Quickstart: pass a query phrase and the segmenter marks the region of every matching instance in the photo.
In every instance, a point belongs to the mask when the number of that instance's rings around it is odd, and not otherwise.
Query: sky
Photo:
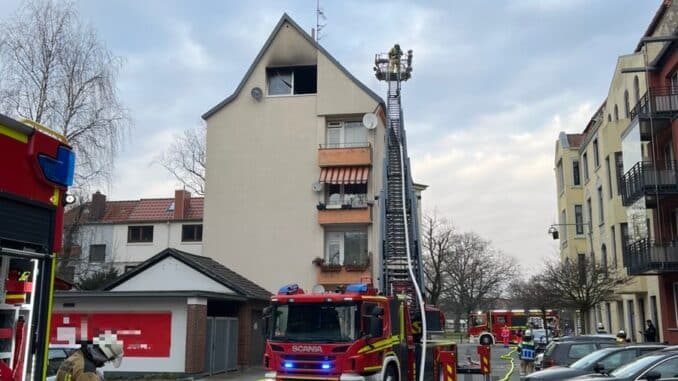
[[[450,219],[460,231],[474,231],[493,242],[493,246],[518,259],[525,272],[538,267],[543,259],[557,255],[557,243],[546,234],[550,224],[557,222],[554,165],[555,142],[560,131],[581,132],[607,93],[618,55],[631,54],[659,5],[660,0],[603,0],[381,1],[324,0],[320,3],[326,17],[319,42],[349,71],[378,94],[385,94],[385,85],[373,79],[373,54],[386,51],[395,43],[414,51],[413,78],[403,86],[403,107],[414,180],[430,186],[423,196],[424,210]],[[111,187],[101,190],[114,200],[172,196],[179,184],[156,163],[159,155],[182,130],[200,125],[203,113],[232,93],[283,13],[287,13],[308,32],[316,24],[315,1],[232,1],[88,0],[75,3],[81,19],[92,26],[110,50],[125,60],[118,79],[119,96],[135,122],[119,155]],[[5,16],[20,5],[20,0],[0,0]]]

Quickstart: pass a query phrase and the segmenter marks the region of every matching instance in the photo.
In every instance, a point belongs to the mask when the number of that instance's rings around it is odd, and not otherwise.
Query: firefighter
[[[534,372],[534,363],[536,355],[536,345],[533,339],[532,331],[528,328],[523,334],[521,343],[518,346],[518,353],[521,360],[521,375],[526,375],[530,373]]]
[[[116,335],[108,333],[94,338],[93,343],[84,345],[78,350],[71,354],[60,366],[56,376],[56,381],[103,381],[103,374],[96,368],[101,368],[107,363],[111,363],[115,368],[119,367],[123,356],[123,349],[122,342],[118,340]]]
[[[501,331],[501,335],[505,349],[506,348],[509,346],[510,332],[509,327],[506,325],[505,324]]]
[[[628,342],[627,336],[624,330],[622,329],[617,333],[616,338],[616,342],[620,344],[622,344]]]
[[[400,69],[400,65],[402,53],[402,51],[399,45],[400,44],[395,44],[393,48],[389,51],[389,59],[392,73],[397,73]]]

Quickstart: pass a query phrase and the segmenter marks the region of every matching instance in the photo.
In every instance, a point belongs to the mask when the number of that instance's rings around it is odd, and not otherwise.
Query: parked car
[[[608,380],[621,381],[644,380],[652,381],[661,380],[674,380],[678,379],[678,350],[674,347],[670,347],[662,350],[650,353],[640,357],[633,361],[616,369],[607,376],[595,375],[583,376],[575,378],[572,380],[585,381],[595,381]]]
[[[645,354],[665,348],[667,346],[659,345],[635,345],[631,346],[626,346],[612,347],[601,349],[587,355],[576,361],[567,367],[560,366],[556,366],[543,370],[532,373],[524,378],[525,381],[557,381],[565,379],[593,373],[597,373],[606,374],[623,365],[628,363]]]
[[[606,337],[601,337],[575,338],[567,340],[555,341],[555,340],[548,344],[544,353],[543,360],[541,364],[542,370],[554,366],[568,366],[583,357],[599,349],[618,345],[612,335],[611,339]]]

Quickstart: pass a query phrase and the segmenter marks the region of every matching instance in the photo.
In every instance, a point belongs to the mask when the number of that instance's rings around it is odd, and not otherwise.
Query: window
[[[635,104],[637,104],[638,103],[640,99],[639,80],[637,75],[635,76],[634,77],[634,92]]]
[[[603,196],[603,190],[602,186],[598,188],[598,194],[599,214],[599,225],[602,225],[604,222],[604,215]]]
[[[624,97],[624,98],[625,117],[628,119],[630,114],[629,95],[628,90],[625,90]]]
[[[575,210],[575,214],[576,234],[578,235],[582,235],[585,233],[584,232],[583,210],[582,205],[575,205],[574,210]]]
[[[367,184],[326,184],[327,193],[326,194],[326,204],[328,208],[340,208],[344,205],[349,205],[356,208],[367,207]]]
[[[606,246],[604,243],[601,247],[601,267],[603,267],[603,272],[604,270],[607,274],[607,263],[608,265],[607,257],[607,253]]]
[[[586,202],[587,202],[587,212],[588,222],[589,226],[593,226],[592,215],[592,205],[591,200],[589,197]]]
[[[611,225],[611,239],[610,237],[611,245],[611,249],[612,247],[611,253],[613,262],[612,263],[613,268],[617,268],[618,264],[617,262],[616,247],[616,236],[615,227]]]
[[[334,232],[326,232],[325,255],[325,260],[327,264],[336,265],[363,265],[367,264],[367,231],[356,231]]]
[[[617,368],[623,365],[632,361],[637,357],[635,349],[628,349],[630,350],[625,350],[614,353],[599,361],[604,367],[604,369],[609,371]]]
[[[670,84],[672,92],[673,93],[678,90],[678,71],[675,71],[671,74],[670,79]]]
[[[317,66],[296,66],[294,67],[267,68],[268,91],[268,95],[290,95],[313,94],[317,92]]]
[[[92,263],[98,263],[105,262],[106,255],[106,245],[104,244],[94,244],[89,246],[89,262]]]
[[[363,126],[361,122],[355,121],[334,121],[328,123],[326,133],[326,143],[328,148],[361,147],[368,146],[368,130]]]
[[[202,224],[193,224],[189,225],[182,225],[182,242],[202,242],[202,236],[203,228]]]
[[[614,118],[615,122],[619,120],[618,106],[615,103],[614,110]]]
[[[572,162],[573,170],[573,184],[576,186],[581,185],[580,176],[579,161],[576,161],[576,160]]]
[[[610,198],[612,198],[613,195],[614,197],[614,193],[612,190],[612,172],[610,169],[610,157],[608,156],[606,157],[605,158],[605,171],[607,171],[607,187]]]
[[[589,174],[588,163],[587,155],[585,152],[582,157],[582,161],[584,173],[584,179],[586,182],[589,178]]]
[[[557,165],[557,183],[558,191],[559,193],[563,192],[564,188],[564,173],[563,169],[562,160],[559,160],[558,164]]]
[[[577,359],[581,358],[597,350],[594,343],[583,343],[581,344],[572,344],[569,350],[568,357],[571,359]]]
[[[650,371],[655,372],[659,374],[661,379],[675,380],[678,376],[678,357],[673,357],[663,362],[662,362],[653,368],[650,369]]]
[[[623,176],[623,157],[622,152],[615,152],[615,168],[616,174],[617,190],[617,194],[621,196],[621,185],[622,181],[621,180]]]
[[[610,121],[611,123],[612,119],[611,114],[608,113],[608,119],[607,117],[609,123]]]
[[[128,243],[151,242],[153,242],[153,226],[128,226]]]
[[[599,159],[599,150],[598,143],[597,139],[594,139],[593,144],[594,163],[594,167],[597,168],[600,166]]]
[[[559,223],[562,227],[561,243],[563,243],[567,241],[568,237],[567,231],[567,227],[566,210],[562,210],[560,216]]]

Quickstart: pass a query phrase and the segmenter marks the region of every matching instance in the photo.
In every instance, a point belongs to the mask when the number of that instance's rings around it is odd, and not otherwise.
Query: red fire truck
[[[417,335],[421,335],[420,326],[411,321],[407,303],[403,298],[380,296],[377,291],[366,284],[354,284],[347,286],[344,292],[322,292],[306,294],[295,283],[281,288],[266,311],[265,330],[268,338],[263,365],[269,370],[265,376],[266,380],[312,379],[323,380],[414,380],[421,348],[418,343]],[[427,323],[429,332],[442,330],[445,318],[437,309],[427,308]],[[429,353],[450,349],[451,342],[443,340],[429,340]],[[435,368],[435,356],[430,354],[426,372]]]
[[[468,321],[468,334],[471,342],[478,342],[482,340],[486,343],[490,338],[492,343],[501,342],[502,338],[502,329],[507,326],[510,332],[509,341],[512,343],[518,343],[522,334],[527,327],[545,328],[545,326],[552,329],[549,334],[553,334],[558,325],[558,316],[557,311],[551,310],[546,310],[546,325],[544,325],[543,318],[543,314],[541,310],[491,310],[487,311],[479,311],[470,315]]]
[[[49,323],[53,293],[56,254],[61,248],[61,234],[67,187],[73,183],[75,155],[64,137],[36,123],[28,121],[18,121],[0,114],[0,201],[0,304],[0,379],[4,381],[35,380],[45,380],[47,360]]]

